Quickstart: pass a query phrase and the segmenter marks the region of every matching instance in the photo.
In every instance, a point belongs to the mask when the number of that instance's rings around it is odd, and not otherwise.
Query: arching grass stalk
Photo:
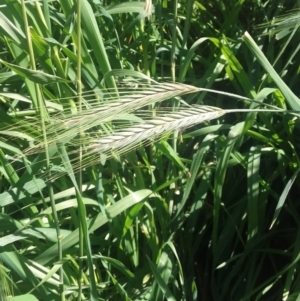
[[[50,160],[47,137],[46,126],[46,121],[48,118],[48,116],[44,101],[43,102],[42,96],[39,85],[36,82],[34,85],[36,98],[38,106],[36,109],[39,113],[42,130],[46,160],[46,167],[49,173],[49,176],[51,179]],[[59,221],[55,205],[53,188],[50,180],[48,183],[50,202],[51,204],[58,242],[58,261],[62,261],[62,256],[61,235],[59,225]],[[28,23],[26,8],[24,0],[21,0],[22,11],[27,42],[28,47],[31,66],[31,70],[36,70],[35,58],[32,45],[30,30]],[[61,266],[60,273],[60,283],[61,301],[64,301],[64,296],[63,289],[64,291],[63,280],[63,269]]]

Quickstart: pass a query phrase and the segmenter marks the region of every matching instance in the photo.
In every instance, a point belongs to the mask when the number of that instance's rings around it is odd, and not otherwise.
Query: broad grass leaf
[[[154,278],[156,281],[158,285],[161,290],[164,297],[165,298],[169,301],[176,301],[176,299],[169,288],[167,284],[160,273],[160,272],[156,266],[148,259],[148,264],[149,264],[153,274]]]
[[[110,221],[108,220],[114,218],[123,212],[127,209],[136,204],[142,201],[146,198],[151,196],[151,194],[155,196],[150,189],[144,189],[137,191],[128,195],[107,208],[107,215],[109,219],[101,213],[96,216],[88,221],[88,230],[90,234],[104,225]],[[56,257],[57,253],[57,243],[38,256],[34,259],[41,264],[45,264]],[[62,239],[62,247],[64,251],[71,247],[75,245],[79,242],[78,229],[66,237]]]
[[[26,39],[25,34],[18,29],[11,21],[11,20],[6,17],[1,11],[0,13],[0,31],[4,37],[5,36],[6,36],[15,43],[19,44],[20,46],[25,43]]]
[[[299,99],[282,79],[279,75],[275,70],[264,54],[259,47],[255,42],[248,32],[245,32],[242,38],[247,46],[268,74],[271,76],[275,83],[282,92],[286,98],[287,101],[293,110],[300,111],[300,101]]]
[[[64,79],[57,76],[45,73],[43,71],[33,70],[21,67],[20,66],[8,63],[0,59],[0,63],[1,63],[10,69],[23,78],[29,79],[33,82],[41,84],[63,83],[71,82],[68,80]]]

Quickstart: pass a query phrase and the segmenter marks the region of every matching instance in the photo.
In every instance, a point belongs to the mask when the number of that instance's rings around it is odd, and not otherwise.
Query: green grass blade
[[[82,14],[82,19],[83,29],[89,41],[93,41],[91,44],[96,58],[103,75],[112,70],[110,64],[103,41],[102,37],[91,6],[87,0],[83,0],[81,4]],[[108,87],[116,90],[117,92],[117,88],[114,80],[111,76],[107,80]]]
[[[63,145],[59,145],[59,150],[62,160],[63,164],[66,169],[68,174],[71,179],[74,186],[76,190],[76,194],[78,205],[79,215],[80,221],[80,225],[82,228],[83,238],[87,254],[89,272],[91,289],[91,300],[94,301],[98,300],[98,295],[96,286],[96,282],[94,274],[94,267],[91,247],[86,217],[86,209],[79,189],[74,174],[68,155]]]
[[[297,169],[291,178],[286,185],[279,199],[273,216],[272,221],[270,228],[271,229],[274,225],[281,211],[285,201],[291,188],[299,173],[300,169]]]
[[[148,258],[148,264],[149,264],[155,279],[157,282],[162,292],[164,297],[169,301],[177,301],[168,287],[165,281],[162,277],[158,270],[158,269]]]
[[[299,98],[295,95],[287,85],[281,78],[272,66],[264,54],[247,31],[243,36],[243,40],[247,46],[265,70],[271,77],[274,81],[277,86],[282,92],[291,108],[299,112],[300,108],[300,102]]]

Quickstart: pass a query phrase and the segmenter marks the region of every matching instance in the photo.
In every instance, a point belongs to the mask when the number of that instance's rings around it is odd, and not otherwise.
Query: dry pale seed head
[[[93,128],[99,127],[103,127],[103,125],[112,121],[118,119],[126,113],[130,113],[146,106],[188,93],[194,92],[198,92],[199,88],[183,84],[172,83],[156,84],[148,84],[138,83],[138,86],[127,86],[121,89],[121,93],[117,94],[109,90],[102,93],[103,102],[95,101],[94,103],[89,100],[89,106],[76,115],[70,114],[64,114],[60,113],[52,116],[53,120],[46,128],[48,144],[59,142],[66,145],[71,144],[73,139],[76,138],[84,132],[88,131]],[[43,152],[44,148],[44,142],[41,134],[40,142],[24,151],[27,154],[31,154]],[[36,129],[40,128],[39,121],[32,125]]]
[[[160,107],[149,110],[156,103],[191,92],[199,92],[199,88],[177,83],[150,84],[136,83],[131,86],[127,81],[119,90],[118,94],[113,91],[101,91],[101,102],[97,96],[93,102],[90,94],[83,94],[83,97],[87,97],[86,106],[82,111],[76,114],[60,112],[51,116],[50,122],[46,127],[47,137],[46,142],[41,138],[36,139],[37,143],[26,149],[23,153],[26,155],[44,153],[44,144],[47,143],[53,160],[61,156],[59,149],[62,145],[66,149],[73,169],[76,172],[83,168],[103,161],[116,155],[118,156],[139,147],[142,143],[146,145],[159,140],[177,130],[181,131],[192,126],[221,116],[225,112],[217,108],[206,106],[197,106],[173,108]],[[63,166],[55,166],[55,170],[51,170],[51,178],[58,178],[64,171]],[[83,149],[82,161],[78,162],[80,149]],[[39,128],[39,123],[35,122],[32,127]],[[48,171],[44,172],[42,177],[48,177]],[[148,108],[147,110],[141,108]]]

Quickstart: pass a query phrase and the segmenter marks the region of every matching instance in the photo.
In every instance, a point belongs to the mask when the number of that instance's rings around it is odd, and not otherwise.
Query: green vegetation
[[[0,275],[0,300],[22,301],[51,300],[144,300],[193,301],[300,300],[300,260],[299,161],[300,148],[299,129],[300,95],[297,33],[299,16],[297,11],[281,16],[297,6],[295,1],[225,0],[199,1],[190,0],[122,1],[89,0],[48,1],[0,0]]]

